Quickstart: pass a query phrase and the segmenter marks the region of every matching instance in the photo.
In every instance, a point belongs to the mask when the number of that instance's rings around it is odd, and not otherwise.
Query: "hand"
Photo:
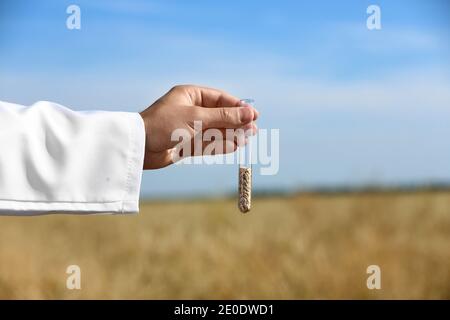
[[[224,152],[230,151],[234,152],[237,147],[237,141],[226,141],[225,134],[225,129],[242,129],[255,135],[257,128],[253,121],[257,119],[258,113],[252,106],[240,107],[240,100],[220,90],[190,85],[173,86],[173,88],[144,111],[140,113],[144,121],[146,133],[146,142],[144,164],[144,169],[156,169],[164,167],[173,163],[172,156],[174,148],[180,141],[171,141],[172,132],[177,129],[185,129],[190,133],[192,141],[194,136],[194,121],[201,121],[203,130],[212,128],[222,130],[224,140],[220,142],[224,144]],[[219,143],[219,141],[203,143],[203,151],[209,143]],[[192,154],[182,156],[192,156]]]

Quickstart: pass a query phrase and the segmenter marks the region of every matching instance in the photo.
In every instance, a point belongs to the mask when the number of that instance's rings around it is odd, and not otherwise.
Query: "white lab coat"
[[[76,112],[58,104],[42,101],[29,106],[24,106],[0,101],[0,215],[30,215],[56,212],[65,213],[134,213],[139,211],[139,194],[143,165],[145,142],[145,130],[143,121],[139,113],[94,111]]]

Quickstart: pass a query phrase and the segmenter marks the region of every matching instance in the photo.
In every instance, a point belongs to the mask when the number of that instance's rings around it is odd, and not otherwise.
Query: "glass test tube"
[[[241,145],[238,150],[239,176],[239,194],[238,205],[239,209],[242,213],[246,213],[250,211],[251,207],[252,178],[252,136],[247,134],[243,136],[247,142],[245,145]],[[251,99],[241,99],[240,102],[242,106],[253,106],[255,100]]]

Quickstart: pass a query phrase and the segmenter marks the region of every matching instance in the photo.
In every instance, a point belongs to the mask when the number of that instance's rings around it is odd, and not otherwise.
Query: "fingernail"
[[[250,108],[242,107],[241,107],[239,111],[240,121],[244,124],[249,122],[253,120],[253,112]]]

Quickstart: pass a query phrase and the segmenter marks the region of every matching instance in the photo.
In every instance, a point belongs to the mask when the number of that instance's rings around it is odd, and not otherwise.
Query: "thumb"
[[[256,119],[256,114],[255,110],[251,107],[226,107],[222,108],[201,108],[203,125],[204,128],[239,128],[251,122]]]

